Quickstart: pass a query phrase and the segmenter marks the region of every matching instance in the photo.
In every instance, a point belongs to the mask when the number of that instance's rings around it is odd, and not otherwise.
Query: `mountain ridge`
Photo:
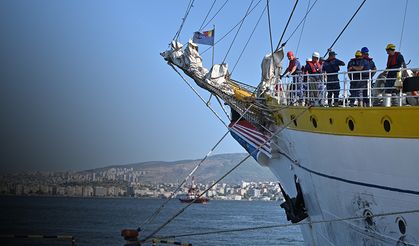
[[[103,172],[113,169],[111,168],[117,169],[132,168],[134,172],[140,173],[140,182],[149,183],[177,183],[182,181],[193,169],[201,160],[199,159],[184,159],[186,160],[170,161],[150,161],[138,163],[133,163],[118,165],[113,165],[81,171],[77,173],[92,173]],[[197,182],[204,183],[208,183],[217,180],[246,157],[248,155],[244,153],[231,153],[227,154],[220,154],[208,157],[198,169],[194,175]],[[237,184],[243,181],[251,181],[255,182],[268,181],[276,181],[276,179],[270,170],[257,164],[254,160],[249,158],[223,180],[222,183],[233,183]]]

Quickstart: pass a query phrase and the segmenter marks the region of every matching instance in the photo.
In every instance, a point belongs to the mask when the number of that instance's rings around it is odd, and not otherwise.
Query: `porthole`
[[[333,123],[333,119],[331,118],[329,118],[329,122],[331,126]]]
[[[313,116],[311,116],[311,121],[314,128],[317,128],[317,121],[315,117]]]
[[[354,131],[355,126],[354,121],[352,118],[347,118],[346,122],[347,122],[348,127],[350,131]]]
[[[390,132],[391,128],[390,122],[388,120],[384,120],[383,124],[384,128],[384,129],[386,132]]]
[[[405,220],[401,217],[398,217],[396,220],[396,221],[398,225],[399,230],[402,235],[405,235],[406,233],[406,224]]]
[[[293,122],[294,126],[298,127],[297,126],[297,120],[295,116],[296,115],[291,115],[291,119]]]
[[[381,119],[381,123],[385,131],[386,133],[387,131],[387,133],[391,131],[391,123],[392,125],[391,119],[387,116],[386,116]]]

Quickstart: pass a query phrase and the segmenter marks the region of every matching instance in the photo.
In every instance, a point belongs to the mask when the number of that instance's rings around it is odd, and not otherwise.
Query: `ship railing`
[[[368,70],[333,73],[303,74],[292,75],[278,79],[279,82],[271,87],[272,95],[277,99],[280,104],[285,105],[306,106],[304,105],[321,106],[339,106],[343,107],[358,106],[370,107],[379,106],[392,106],[419,105],[419,94],[415,92],[403,92],[403,82],[406,78],[419,76],[419,68],[398,68],[396,69]]]

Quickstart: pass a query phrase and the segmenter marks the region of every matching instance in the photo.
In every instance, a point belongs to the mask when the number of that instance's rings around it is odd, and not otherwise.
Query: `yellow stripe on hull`
[[[308,108],[304,107],[293,107],[283,108],[273,115],[277,125],[288,125],[289,129],[327,134],[354,136],[375,137],[398,138],[419,138],[419,106],[411,107],[341,107],[313,107],[303,113],[302,112]]]

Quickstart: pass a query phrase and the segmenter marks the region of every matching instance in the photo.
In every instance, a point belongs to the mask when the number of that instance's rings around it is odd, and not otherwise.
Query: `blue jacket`
[[[335,73],[339,72],[340,69],[339,66],[345,66],[345,63],[338,59],[335,58],[331,59],[327,59],[323,64],[322,70],[327,73]]]
[[[348,63],[347,69],[348,67],[348,72],[356,72],[356,70],[351,70],[350,68],[354,66],[362,66],[362,70],[369,70],[369,64],[367,60],[361,57],[359,58],[352,58]],[[350,79],[353,80],[361,80],[360,73],[352,73],[354,74],[349,74]],[[369,75],[369,73],[368,72],[364,72],[363,74],[362,72],[362,79],[368,79]]]

